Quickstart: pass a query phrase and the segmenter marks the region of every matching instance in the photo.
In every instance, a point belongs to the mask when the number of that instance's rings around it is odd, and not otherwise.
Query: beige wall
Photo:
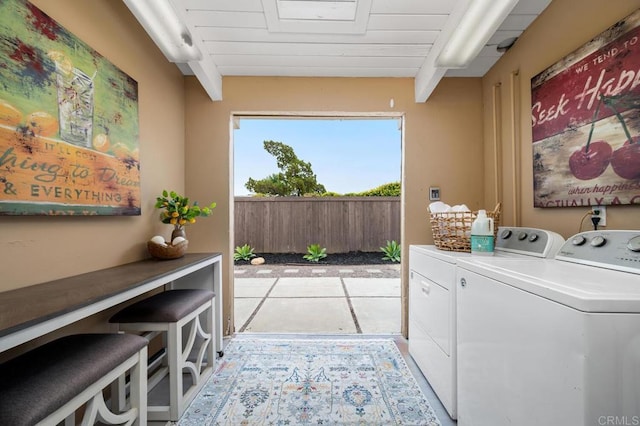
[[[34,4],[138,82],[140,131],[141,189],[142,216],[120,217],[0,217],[0,291],[23,287],[42,282],[127,263],[148,257],[145,242],[153,235],[159,233],[169,235],[171,229],[157,220],[157,212],[154,208],[155,198],[164,187],[184,191],[184,78],[174,64],[168,63],[121,1],[109,0],[31,0]],[[112,309],[7,352],[0,354],[0,361],[58,336],[83,331],[107,331],[106,319],[113,313]]]
[[[34,0],[33,3],[137,81],[139,86],[139,100],[142,216],[127,217],[0,217],[0,291],[26,286],[41,282],[134,261],[147,257],[145,241],[156,233],[171,233],[167,226],[160,224],[153,206],[156,197],[164,187],[184,190],[184,79],[174,64],[168,63],[121,1],[107,0],[58,0],[54,1]]]
[[[224,253],[225,316],[230,316],[233,296],[231,204],[232,186],[231,116],[235,113],[383,113],[405,117],[403,153],[404,215],[402,244],[405,260],[408,244],[432,242],[426,213],[429,186],[440,186],[443,200],[450,204],[466,203],[471,209],[490,208],[498,201],[503,202],[504,223],[549,228],[569,237],[576,232],[584,209],[533,209],[532,200],[530,109],[530,78],[640,6],[640,1],[554,0],[550,6],[491,71],[482,79],[444,79],[426,103],[414,103],[414,79],[268,78],[237,77],[224,79],[224,100],[212,103],[195,78],[183,79],[175,65],[168,63],[120,1],[108,0],[34,0],[35,4],[139,82],[142,216],[131,217],[0,217],[0,291],[133,261],[146,257],[145,240],[157,233],[169,234],[168,226],[159,224],[153,205],[156,196],[163,188],[180,190],[204,204],[214,200],[219,204],[212,217],[202,220],[188,229],[191,251],[219,251]],[[637,206],[621,206],[608,209],[609,228],[640,228],[640,214]],[[497,122],[501,141],[496,168],[493,125]],[[407,284],[407,261],[403,264],[403,284]],[[494,108],[499,112],[498,121],[493,118]]]
[[[234,77],[223,79],[223,102],[211,102],[195,78],[188,78],[186,85],[186,133],[187,137],[186,184],[188,192],[194,199],[215,200],[218,204],[214,217],[201,222],[197,233],[189,230],[190,250],[222,251],[226,260],[223,281],[228,284],[224,297],[225,317],[230,315],[233,298],[231,245],[233,244],[230,223],[232,204],[232,161],[230,121],[232,115],[239,113],[271,113],[275,114],[311,112],[330,115],[337,112],[357,114],[382,113],[404,116],[405,124],[403,158],[404,219],[402,245],[406,260],[408,244],[431,242],[427,211],[429,186],[439,186],[444,201],[451,204],[466,203],[473,209],[480,208],[483,204],[482,122],[481,79],[446,79],[438,87],[427,103],[414,103],[414,79],[284,78],[266,78]],[[405,287],[407,282],[407,262],[403,263],[403,272]],[[395,107],[389,107],[393,98]]]
[[[566,238],[578,232],[581,219],[589,208],[533,208],[532,143],[530,109],[530,78],[573,51],[616,22],[640,7],[640,0],[605,2],[598,0],[553,0],[550,5],[483,79],[485,150],[486,175],[484,188],[486,201],[500,199],[504,204],[504,224],[537,227],[554,230]],[[607,229],[640,229],[640,205],[630,206],[612,206],[607,209]],[[497,150],[499,167],[495,168],[494,135],[503,146]],[[583,230],[592,229],[585,223]],[[498,132],[493,131],[496,121]]]

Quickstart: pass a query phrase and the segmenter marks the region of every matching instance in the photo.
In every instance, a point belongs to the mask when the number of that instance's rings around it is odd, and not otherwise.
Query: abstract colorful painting
[[[580,48],[532,78],[532,123],[533,145],[534,207],[560,207],[627,204],[640,204],[640,9],[614,25]]]
[[[140,166],[138,150],[138,83],[27,0],[0,0],[0,215],[140,215]]]

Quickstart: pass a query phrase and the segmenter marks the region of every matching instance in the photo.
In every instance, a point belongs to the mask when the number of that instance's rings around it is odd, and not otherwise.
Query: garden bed
[[[346,253],[330,253],[323,259],[318,262],[311,262],[304,259],[305,253],[256,253],[257,257],[263,257],[266,264],[275,264],[330,265],[354,265],[395,264],[388,260],[383,260],[384,253],[380,252],[365,252],[355,251]],[[235,265],[245,265],[251,263],[248,261],[236,260]]]

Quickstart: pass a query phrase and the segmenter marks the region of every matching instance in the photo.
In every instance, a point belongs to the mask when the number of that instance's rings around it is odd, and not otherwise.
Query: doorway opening
[[[401,260],[390,254],[394,243],[401,244],[401,210],[403,118],[402,114],[300,115],[275,115],[237,114],[232,117],[232,181],[234,196],[232,222],[232,252],[240,259],[234,263],[234,327],[236,332],[400,334],[404,308],[401,301]],[[263,264],[251,265],[250,260],[263,259]]]

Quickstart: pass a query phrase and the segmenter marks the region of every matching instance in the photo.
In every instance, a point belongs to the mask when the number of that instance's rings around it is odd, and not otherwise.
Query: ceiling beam
[[[208,54],[204,54],[201,59],[187,62],[187,64],[202,86],[209,96],[212,101],[218,101],[222,100],[222,77],[218,70],[216,65]],[[184,24],[193,35],[197,34],[196,29],[189,19],[183,3],[178,0],[169,0],[173,7],[179,20]],[[207,52],[204,48],[204,44],[201,38],[194,36],[191,42],[202,52]]]
[[[442,68],[438,68],[433,65],[433,62],[429,63],[427,59],[416,75],[414,84],[415,96],[415,102],[418,103],[425,102],[429,97],[448,69]]]
[[[222,79],[221,75],[218,71],[216,66],[208,56],[206,56],[201,60],[187,63],[213,102],[222,100]]]
[[[462,19],[471,1],[472,0],[459,0],[456,3],[440,33],[440,34],[430,50],[416,76],[414,85],[415,93],[415,103],[425,102],[429,97],[448,69],[446,68],[440,68],[435,65],[438,56]]]

